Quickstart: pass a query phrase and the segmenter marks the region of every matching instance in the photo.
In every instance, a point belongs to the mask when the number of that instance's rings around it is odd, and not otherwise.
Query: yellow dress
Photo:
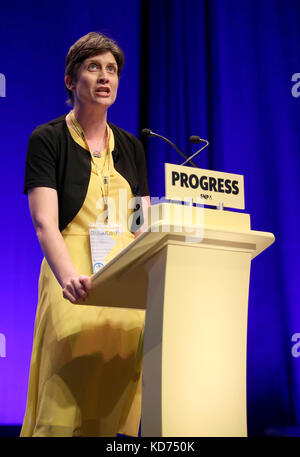
[[[140,355],[138,349],[144,323],[144,311],[123,309],[98,308],[90,306],[74,305],[62,297],[62,290],[44,257],[41,267],[39,282],[39,298],[36,316],[27,403],[21,436],[114,436],[118,433],[137,437],[141,412],[141,386]],[[91,275],[92,271],[88,224],[98,220],[102,210],[99,178],[95,165],[96,161],[99,171],[105,167],[114,145],[113,131],[110,131],[108,147],[102,157],[93,159],[90,181],[85,201],[80,211],[62,232],[63,237],[78,274]],[[116,206],[128,211],[124,204],[119,206],[119,190],[122,189],[122,199],[126,192],[128,201],[132,196],[129,184],[114,168],[112,157],[110,163],[110,187],[109,196],[115,199]],[[135,237],[128,229],[122,233],[124,247],[131,243]],[[83,147],[87,147],[71,128],[72,138]],[[123,217],[127,221],[128,215],[116,211],[117,218]],[[111,256],[117,253],[112,251]]]

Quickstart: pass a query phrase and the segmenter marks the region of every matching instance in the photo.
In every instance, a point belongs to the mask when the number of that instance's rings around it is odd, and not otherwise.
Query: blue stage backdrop
[[[277,433],[274,428],[300,425],[300,369],[299,346],[300,334],[299,241],[300,223],[299,212],[300,133],[299,126],[300,106],[299,89],[300,71],[300,1],[250,0],[167,1],[151,0],[145,13],[150,22],[147,38],[149,57],[148,65],[147,112],[145,116],[149,128],[171,139],[182,148],[193,152],[196,148],[187,145],[189,135],[199,135],[210,140],[210,147],[204,151],[197,163],[202,167],[245,175],[246,212],[251,213],[252,229],[274,232],[276,243],[252,262],[249,304],[247,384],[248,398],[248,424],[250,436]],[[183,159],[178,154],[154,138],[149,138],[148,163],[151,194],[163,193],[163,165],[165,161],[181,163]]]
[[[0,106],[3,194],[1,274],[4,279],[0,320],[0,424],[21,424],[24,415],[37,296],[37,280],[42,257],[29,215],[27,200],[22,194],[24,167],[27,140],[34,127],[68,111],[63,82],[65,56],[70,45],[79,37],[92,30],[103,31],[116,39],[124,50],[126,59],[117,101],[110,111],[109,120],[137,135],[142,126],[168,137],[186,152],[194,152],[195,148],[188,142],[189,135],[199,135],[209,140],[211,144],[196,161],[202,167],[245,175],[246,212],[251,213],[252,229],[273,232],[277,238],[275,244],[253,261],[250,287],[248,337],[248,417],[249,435],[271,434],[271,429],[300,425],[300,292],[298,276],[300,251],[299,234],[299,216],[300,131],[298,126],[300,114],[300,1],[293,0],[126,0],[103,5],[93,0],[85,1],[48,2],[6,3],[0,7]],[[160,198],[164,192],[164,162],[182,163],[181,157],[169,147],[153,137],[146,141],[151,196]]]

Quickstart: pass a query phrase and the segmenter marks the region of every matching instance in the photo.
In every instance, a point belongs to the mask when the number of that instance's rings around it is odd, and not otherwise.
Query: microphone
[[[148,137],[152,136],[157,137],[165,141],[174,148],[175,148],[176,151],[183,156],[186,160],[184,163],[190,162],[194,167],[199,168],[197,165],[192,162],[192,157],[189,157],[180,150],[176,145],[166,138],[158,134],[153,132],[149,129],[148,128],[144,128],[141,132],[142,135]]]
[[[152,131],[150,129],[146,128],[144,128],[143,130],[142,128],[141,134],[147,137],[150,137],[152,135]]]
[[[193,136],[195,135],[191,136],[190,135],[189,141],[190,141],[195,144],[199,143],[201,142],[201,138],[198,136]]]
[[[192,136],[188,139],[193,143],[198,143],[205,142],[206,144],[201,148],[197,151],[184,162],[181,164],[182,166],[188,163],[189,162],[191,162],[193,158],[197,155],[209,145],[209,142],[206,140],[202,139],[198,136]]]

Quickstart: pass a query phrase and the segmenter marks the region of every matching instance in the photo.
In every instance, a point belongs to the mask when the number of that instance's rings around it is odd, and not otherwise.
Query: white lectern
[[[274,234],[250,230],[250,215],[236,212],[191,207],[189,217],[184,216],[184,205],[161,204],[149,208],[149,229],[95,275],[94,289],[85,303],[98,306],[113,306],[146,309],[143,368],[142,415],[142,436],[189,437],[235,437],[247,435],[246,405],[246,359],[248,295],[251,260],[274,242]]]

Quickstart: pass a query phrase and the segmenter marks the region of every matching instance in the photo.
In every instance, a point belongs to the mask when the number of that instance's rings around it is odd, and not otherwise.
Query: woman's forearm
[[[49,223],[42,226],[37,226],[36,231],[38,239],[46,259],[55,276],[63,289],[71,278],[78,275],[78,273],[72,263],[70,256],[63,238],[57,226],[54,224]]]
[[[86,298],[92,287],[91,277],[78,274],[72,262],[66,245],[58,227],[58,202],[57,193],[55,189],[44,187],[37,187],[29,190],[29,206],[33,222],[39,242],[48,263],[52,271],[62,288],[62,293],[63,297],[73,303],[79,303]]]

